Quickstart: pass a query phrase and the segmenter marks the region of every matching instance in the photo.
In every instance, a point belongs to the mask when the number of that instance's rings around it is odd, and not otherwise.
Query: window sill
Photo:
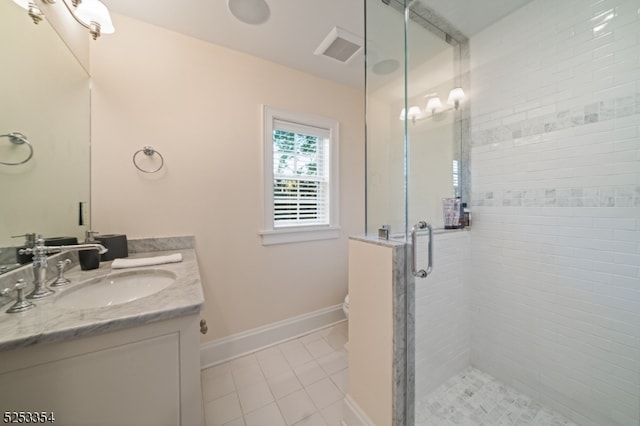
[[[271,245],[322,240],[339,238],[340,231],[340,227],[298,227],[282,228],[271,230],[265,230],[259,232],[262,237],[262,243],[264,246]]]

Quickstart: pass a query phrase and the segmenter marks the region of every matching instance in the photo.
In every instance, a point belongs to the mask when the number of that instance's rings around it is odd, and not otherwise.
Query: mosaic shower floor
[[[577,424],[538,402],[500,382],[491,376],[473,367],[468,367],[421,400],[416,400],[415,422],[416,426],[446,426],[453,425],[476,426],[495,426],[512,425],[523,426],[527,425],[536,426],[577,426]]]

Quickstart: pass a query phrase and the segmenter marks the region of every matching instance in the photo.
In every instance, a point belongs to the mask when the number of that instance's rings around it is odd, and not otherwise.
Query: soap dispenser
[[[79,259],[80,265],[82,270],[90,270],[99,268],[100,259],[100,255],[98,251],[92,249],[90,250],[82,250],[78,252]],[[97,233],[94,231],[87,230],[85,234],[85,243],[97,244],[98,243],[93,236]]]

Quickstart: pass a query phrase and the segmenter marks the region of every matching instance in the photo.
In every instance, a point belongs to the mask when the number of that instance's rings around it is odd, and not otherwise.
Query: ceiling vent
[[[359,53],[362,48],[363,43],[363,39],[341,28],[336,26],[330,32],[314,52],[315,55],[323,55],[343,63],[347,63]]]

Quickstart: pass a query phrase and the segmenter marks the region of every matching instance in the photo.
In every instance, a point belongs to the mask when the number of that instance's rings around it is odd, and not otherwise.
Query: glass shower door
[[[465,100],[449,96],[455,88],[464,88],[463,65],[459,43],[424,19],[421,2],[366,0],[366,49],[367,203],[366,232],[374,236],[381,226],[390,225],[390,236],[407,242],[410,265],[406,273],[408,319],[407,323],[408,345],[406,404],[408,424],[413,424],[415,404],[452,374],[468,364],[469,354],[462,342],[468,342],[468,329],[461,326],[468,318],[467,300],[463,295],[469,248],[467,233],[444,231],[443,198],[468,200],[469,178],[460,173],[466,166],[462,147]],[[460,252],[454,262],[440,262],[440,252]],[[431,227],[436,235],[429,237],[427,230]]]
[[[405,11],[406,47],[406,100],[409,110],[414,109],[418,115],[406,119],[407,139],[407,217],[410,225],[425,221],[430,222],[434,230],[433,236],[418,232],[417,242],[411,242],[416,258],[417,270],[431,264],[434,268],[426,279],[418,276],[406,282],[413,292],[408,304],[409,317],[407,321],[408,333],[414,338],[407,341],[409,345],[413,344],[407,366],[408,382],[407,401],[408,419],[418,424],[425,424],[424,404],[428,395],[469,364],[469,303],[468,292],[470,264],[470,240],[468,231],[445,228],[445,219],[454,217],[448,228],[459,225],[459,207],[453,207],[453,214],[444,215],[443,200],[460,207],[469,201],[469,176],[460,172],[469,169],[468,159],[464,158],[466,127],[465,116],[468,103],[461,93],[468,92],[468,79],[462,71],[465,67],[461,44],[465,39],[458,41],[424,18],[431,15],[421,2],[407,2]]]

